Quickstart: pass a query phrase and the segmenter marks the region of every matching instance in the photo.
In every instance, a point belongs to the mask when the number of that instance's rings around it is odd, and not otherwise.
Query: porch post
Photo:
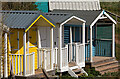
[[[83,44],[85,44],[85,23],[83,23],[83,27],[82,31],[83,35],[82,33],[83,37],[82,35]]]
[[[42,48],[41,47],[41,43],[40,32],[40,28],[38,26],[37,30],[38,40],[37,39],[38,45],[38,49]],[[39,49],[37,53],[38,55],[38,69],[40,66],[40,62],[41,64],[40,57],[40,52]]]
[[[58,34],[59,38],[58,51],[58,58],[57,56],[58,60],[58,72],[60,72],[62,68],[62,25],[60,25],[59,28],[59,36]]]
[[[113,22],[112,29],[112,57],[115,57],[115,24]]]
[[[38,48],[41,48],[41,41],[40,32],[40,28],[38,26],[37,30],[38,40]]]
[[[82,31],[83,35],[82,33],[83,36],[82,36],[84,48],[83,46],[83,52],[82,52],[84,56],[84,59],[83,59],[85,63],[85,23],[83,23],[83,27]]]
[[[72,59],[72,25],[70,28],[70,50],[69,57],[69,61],[73,60]]]
[[[50,35],[51,41],[51,45],[50,43],[51,47],[51,66],[53,70],[53,63],[54,59],[53,46],[53,29],[52,25],[50,29],[51,31]]]
[[[23,59],[23,75],[26,76],[26,32],[24,32],[23,37],[23,48],[24,46],[23,51],[24,52]]]
[[[90,62],[94,61],[92,59],[92,26],[90,26]]]
[[[7,33],[5,33],[4,36],[4,77],[7,78],[8,76],[8,75],[7,62]]]

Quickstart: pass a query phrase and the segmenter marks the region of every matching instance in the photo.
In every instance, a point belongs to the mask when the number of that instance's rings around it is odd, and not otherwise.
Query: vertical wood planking
[[[16,54],[15,57],[15,76],[17,71],[16,66],[17,65],[16,62],[17,64],[16,58]]]
[[[7,62],[7,33],[5,33],[4,36],[4,77],[7,78],[8,76],[8,75]]]

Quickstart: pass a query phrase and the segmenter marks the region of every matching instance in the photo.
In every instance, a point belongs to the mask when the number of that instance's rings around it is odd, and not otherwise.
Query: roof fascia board
[[[117,22],[109,15],[105,12],[104,13],[113,23],[117,24]]]
[[[91,29],[93,25],[94,26],[95,23],[100,19],[103,14],[105,14],[107,17],[108,18],[114,23],[117,24],[115,20],[104,11],[103,10],[95,20],[94,20],[90,26]]]
[[[81,21],[82,22],[86,23],[86,21],[82,19],[75,16],[73,16],[71,17],[59,25],[63,25],[69,21],[74,18]]]
[[[37,21],[41,18],[42,18],[48,22],[48,23],[54,27],[56,26],[52,23],[42,15],[38,15],[40,16],[36,18],[38,19],[34,19],[36,20],[31,24],[30,25],[25,31],[26,33]]]
[[[91,26],[95,26],[94,25],[100,18],[103,14],[103,10],[99,15],[92,23],[90,26],[91,29],[93,27]]]

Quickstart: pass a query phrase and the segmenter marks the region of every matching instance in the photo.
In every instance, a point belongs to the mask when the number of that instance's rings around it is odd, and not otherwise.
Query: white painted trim
[[[34,75],[35,73],[35,51],[33,54],[33,66],[32,71]]]
[[[112,29],[112,57],[115,57],[115,24],[113,22]]]
[[[82,19],[75,16],[73,16],[71,17],[62,23],[60,24],[63,25],[69,21],[74,18],[81,21],[82,22],[86,22],[86,21]]]
[[[94,25],[99,19],[103,14],[103,10],[99,15],[92,23],[90,26],[90,27],[94,26]]]
[[[28,36],[27,39],[28,37],[27,48],[27,52],[29,55],[29,29],[28,31],[27,34],[28,32]]]
[[[41,43],[40,32],[40,28],[38,26],[37,31],[38,38],[37,39],[38,49],[42,48],[41,47]],[[38,51],[38,57],[37,55],[38,59],[37,57],[38,61],[38,69],[40,66],[40,51]]]
[[[24,46],[23,53],[24,51],[23,60],[23,76],[26,76],[26,32],[24,32],[23,37],[23,48]]]
[[[71,70],[69,67],[68,72],[72,77],[74,77],[78,78],[78,74],[77,76],[73,70],[72,72],[72,68]]]
[[[61,71],[62,67],[62,25],[59,26],[59,32],[58,30],[59,34],[59,38],[58,51],[58,58],[57,56],[58,60],[58,71]]]
[[[27,35],[28,42],[27,40],[27,53],[26,51],[27,54],[25,55],[29,54],[29,29],[27,32],[28,37]],[[25,57],[27,58],[27,72],[30,72],[29,66],[30,64],[29,63],[29,59],[30,61],[29,57]]]
[[[38,40],[38,48],[41,48],[41,41],[40,32],[40,28],[38,26],[37,30]]]
[[[83,58],[85,64],[85,24],[86,23],[83,23],[83,25],[82,29],[83,27],[82,31],[83,35],[82,33],[83,37],[83,43],[82,43],[84,46],[83,48],[83,52],[82,52],[84,56],[83,55],[84,59]]]
[[[107,19],[107,17],[103,17],[103,16],[98,19]]]
[[[80,52],[78,52],[78,47],[77,47],[77,43],[75,43],[75,48],[76,48],[76,64],[78,64],[78,53],[80,53]],[[82,53],[82,52],[81,53]]]
[[[50,41],[51,45],[50,43],[51,47],[51,66],[52,68],[50,69],[53,69],[53,62],[54,64],[53,60],[54,61],[53,57],[54,59],[53,47],[54,47],[53,36],[53,27],[51,27],[50,30],[50,39],[51,43]]]
[[[8,75],[7,62],[7,33],[5,33],[4,36],[4,77],[7,78],[8,76]]]
[[[85,23],[83,23],[82,32],[83,37],[82,38],[83,46],[85,43]]]
[[[70,49],[71,49],[69,57],[69,61],[73,60],[72,59],[72,39],[73,41],[72,36],[72,27],[70,27]]]
[[[114,24],[117,24],[115,20],[104,11],[103,10],[95,20],[94,20],[90,26],[90,27],[94,26],[95,23],[100,19],[101,19],[101,17],[103,14],[107,16]]]
[[[92,57],[92,27],[90,27],[90,62],[93,62]]]
[[[115,24],[117,24],[117,22],[109,15],[105,12],[103,13]]]

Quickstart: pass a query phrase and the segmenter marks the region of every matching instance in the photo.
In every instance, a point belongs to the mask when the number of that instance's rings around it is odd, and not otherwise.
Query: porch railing
[[[0,78],[3,78],[3,63],[4,65],[3,60],[3,56],[0,56],[0,62],[1,66],[0,64],[1,68],[1,71],[0,69],[1,74],[0,75],[1,75]]]
[[[83,44],[76,44],[76,62],[80,67],[84,67],[85,65],[85,45]]]
[[[64,68],[68,67],[68,45],[67,45],[63,48],[62,49],[62,67]]]
[[[71,43],[73,44],[69,43],[68,46],[69,50],[68,48],[69,61],[70,63],[71,61],[76,62],[76,64],[80,65],[81,67],[84,66],[85,62],[85,45],[80,43]]]
[[[69,58],[69,62],[74,61],[76,61],[76,57],[74,56],[76,56],[76,52],[75,43],[69,43],[68,46],[68,52]]]
[[[23,67],[23,55],[21,54],[9,54],[10,64],[10,70],[16,75],[23,75],[23,70],[24,72]],[[27,64],[26,69],[26,75],[29,75],[34,74],[35,70],[34,69],[34,57],[35,57],[34,53],[30,53],[32,54],[27,54],[26,57],[26,63],[27,61],[26,66]]]
[[[35,62],[35,53],[34,52],[30,54],[27,54],[26,57],[26,63],[27,61],[26,67],[27,65],[26,70],[26,74],[29,75],[36,73],[35,72],[35,64],[34,66]]]
[[[56,46],[54,49],[54,54],[53,52],[54,59],[53,57],[54,61],[53,59],[54,67],[57,68],[57,60],[58,48]]]
[[[53,59],[52,54],[53,50],[51,49],[40,48],[39,50],[38,48],[38,68],[43,68],[47,70],[45,71],[48,71],[53,69]]]

